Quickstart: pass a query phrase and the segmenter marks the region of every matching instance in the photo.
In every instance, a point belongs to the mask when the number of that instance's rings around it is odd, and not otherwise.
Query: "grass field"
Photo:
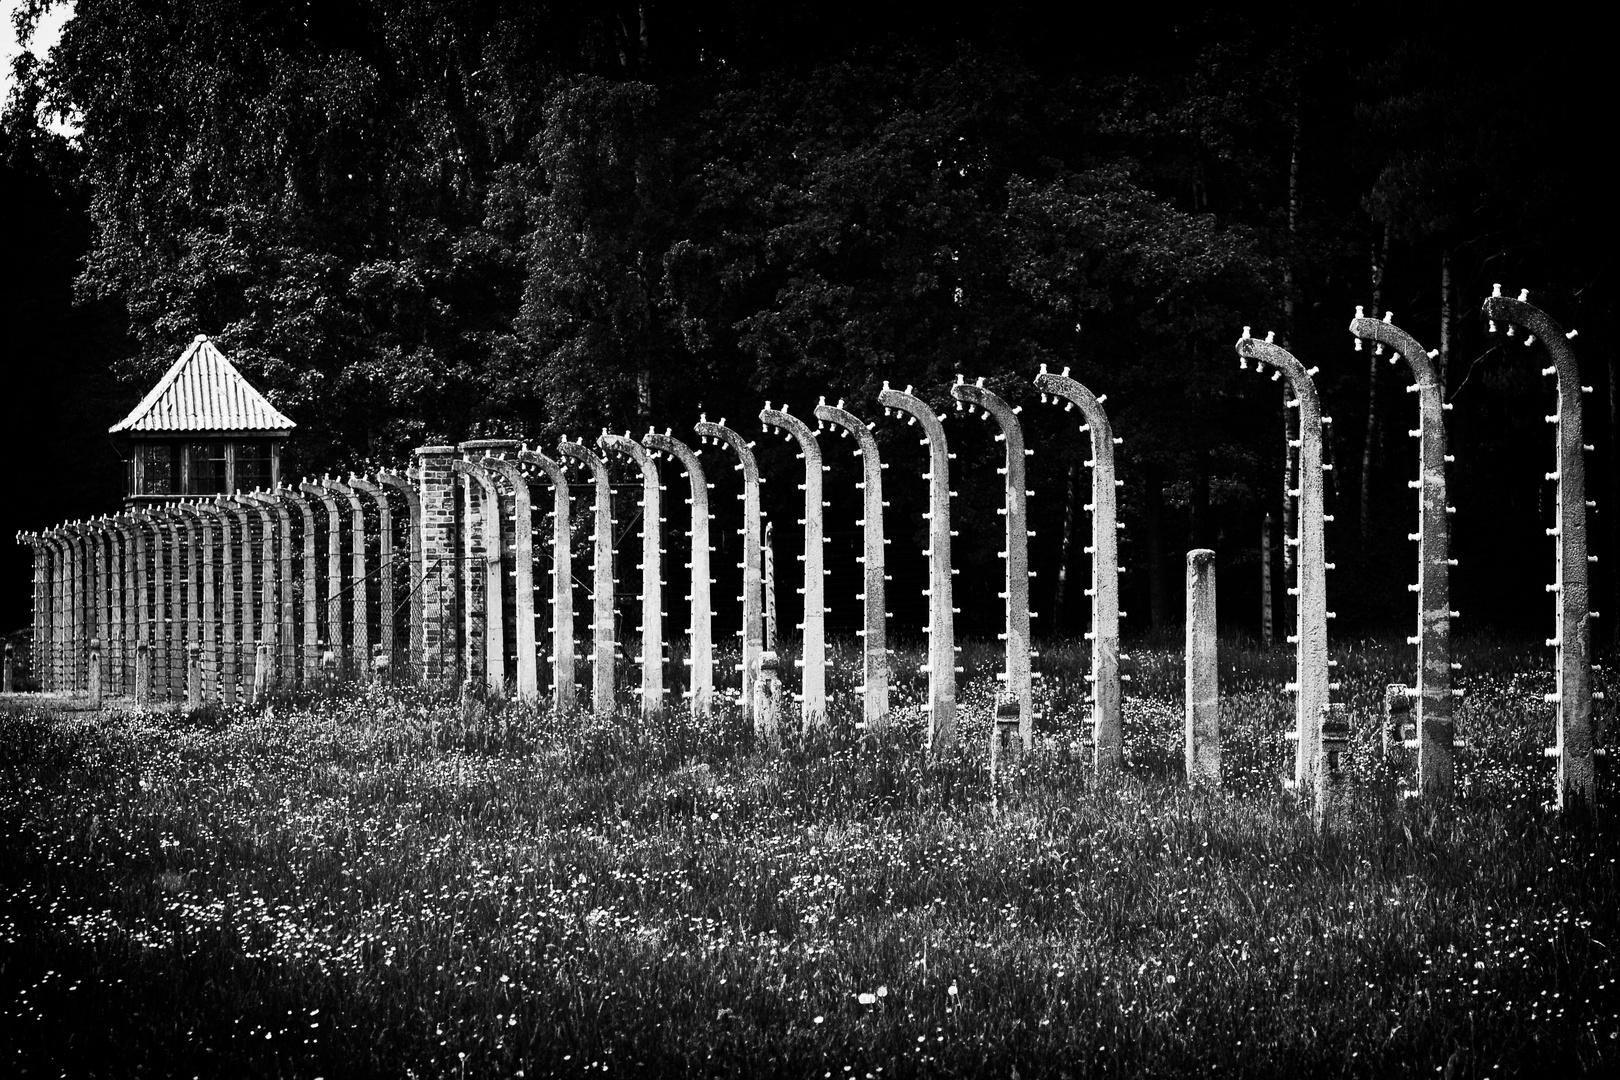
[[[709,725],[461,706],[411,690],[359,690],[252,711],[48,716],[16,705],[0,718],[0,1062],[7,1075],[401,1077],[644,1075],[857,1077],[1201,1075],[1501,1076],[1613,1070],[1620,1057],[1620,882],[1612,805],[1590,822],[1564,822],[1544,808],[1551,782],[1548,654],[1487,643],[1463,645],[1459,800],[1448,806],[1407,805],[1393,795],[1396,770],[1375,755],[1381,686],[1409,673],[1410,651],[1364,642],[1335,652],[1358,735],[1347,817],[1320,836],[1278,782],[1289,772],[1287,657],[1222,642],[1224,789],[1190,792],[1181,781],[1180,648],[1139,645],[1127,700],[1128,773],[1099,784],[1079,750],[1083,653],[1068,645],[1042,650],[1048,703],[1038,738],[993,813],[985,767],[994,653],[966,649],[962,751],[925,769],[915,674],[899,678],[900,721],[886,740],[857,740],[850,714],[778,756],[754,754],[746,722],[730,714]],[[840,653],[830,683],[837,701],[857,678],[853,652]]]

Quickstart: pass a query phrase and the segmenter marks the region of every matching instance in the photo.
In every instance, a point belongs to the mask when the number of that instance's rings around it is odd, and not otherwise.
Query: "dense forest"
[[[1460,625],[1540,638],[1549,624],[1551,431],[1543,357],[1485,334],[1478,305],[1498,280],[1580,332],[1594,496],[1603,512],[1617,503],[1613,196],[1602,173],[1602,34],[1522,12],[1500,26],[1374,4],[1305,5],[1284,18],[1115,4],[1108,15],[1013,1],[967,9],[911,3],[547,3],[458,0],[80,0],[56,47],[19,60],[0,130],[0,210],[14,284],[5,291],[6,455],[12,469],[0,624],[26,622],[28,560],[8,534],[117,508],[121,467],[104,434],[197,333],[209,333],[299,426],[296,467],[306,473],[398,462],[418,443],[510,434],[553,445],[559,434],[671,426],[681,436],[704,409],[745,429],[767,399],[806,415],[822,393],[878,420],[881,383],[912,384],[944,412],[958,372],[1025,404],[1039,364],[1064,367],[1102,394],[1120,435],[1128,628],[1177,624],[1185,549],[1219,550],[1224,620],[1254,629],[1262,520],[1283,517],[1283,395],[1237,365],[1232,342],[1250,324],[1318,367],[1329,429],[1330,599],[1343,633],[1382,631],[1410,621],[1416,406],[1405,370],[1353,349],[1346,327],[1357,303],[1384,313],[1438,353],[1448,389]],[[1034,406],[1023,411],[1032,447],[1035,601],[1048,634],[1082,623],[1087,471],[1073,416]],[[994,632],[997,479],[989,424],[953,421],[964,623]],[[922,455],[879,420],[890,476],[897,583],[921,571]],[[855,463],[832,452],[829,566],[855,550]],[[780,552],[797,546],[791,450],[761,443]],[[1616,534],[1598,517],[1599,598],[1615,592]],[[921,599],[895,602],[901,633],[920,623]],[[24,40],[49,0],[27,0],[17,16]],[[855,625],[856,609],[833,601],[832,629]]]

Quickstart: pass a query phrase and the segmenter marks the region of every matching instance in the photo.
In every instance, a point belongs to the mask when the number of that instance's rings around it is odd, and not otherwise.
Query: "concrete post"
[[[1590,620],[1598,614],[1590,610],[1588,586],[1588,547],[1586,531],[1586,501],[1584,473],[1581,395],[1591,389],[1580,384],[1577,360],[1568,342],[1576,332],[1566,333],[1553,319],[1529,303],[1526,289],[1516,300],[1502,296],[1497,285],[1483,307],[1492,330],[1500,319],[1511,336],[1516,327],[1526,331],[1525,345],[1541,340],[1553,363],[1542,374],[1556,375],[1558,410],[1546,419],[1557,426],[1556,469],[1546,477],[1557,482],[1557,523],[1546,532],[1555,539],[1555,581],[1547,587],[1555,595],[1556,636],[1546,642],[1555,648],[1556,689],[1549,697],[1556,708],[1557,744],[1545,752],[1558,760],[1556,801],[1560,809],[1576,806],[1589,810],[1596,807],[1592,706]]]
[[[228,706],[235,704],[238,669],[238,639],[235,580],[236,548],[230,518],[217,504],[211,506],[205,503],[200,507],[206,521],[211,514],[220,530],[219,588],[218,697]]]
[[[762,589],[764,613],[764,651],[777,653],[778,624],[774,549],[773,522],[765,521],[761,545],[762,555]]]
[[[1274,645],[1274,634],[1272,568],[1272,518],[1269,512],[1264,515],[1260,544],[1261,576],[1261,646],[1268,650]]]
[[[186,642],[200,646],[203,682],[201,692],[205,701],[210,698],[207,680],[214,663],[214,603],[212,573],[211,529],[205,530],[197,507],[187,503],[180,503],[175,506],[186,535],[187,562],[186,573]]]
[[[739,633],[742,639],[740,704],[748,711],[755,724],[756,736],[760,733],[759,718],[755,712],[756,696],[753,691],[763,646],[760,486],[764,481],[760,476],[751,443],[725,424],[724,416],[718,423],[710,423],[704,414],[694,427],[705,445],[710,441],[728,446],[739,459],[734,469],[743,473],[743,489],[737,498],[744,503],[743,526],[738,533],[743,537],[742,579],[742,627]]]
[[[271,650],[269,644],[259,642],[254,651],[254,669],[252,683],[251,700],[254,705],[262,704],[267,692],[269,683],[269,671],[271,663]]]
[[[466,661],[470,684],[473,672],[482,669],[485,690],[498,699],[505,691],[503,549],[499,494],[493,479],[487,472],[465,460],[451,460],[451,469],[464,480],[468,512],[463,538],[467,573],[464,590],[464,623],[468,646]],[[461,444],[464,453],[479,453],[483,448],[464,449],[469,444]],[[479,521],[476,533],[471,525],[474,513]]]
[[[406,500],[408,517],[407,534],[407,555],[408,569],[407,586],[408,604],[406,648],[410,659],[405,666],[405,670],[415,670],[410,665],[423,663],[425,598],[426,592],[426,569],[423,545],[424,531],[421,495],[414,483],[397,473],[382,471],[377,474],[377,484],[397,490]]]
[[[168,611],[170,594],[169,573],[166,565],[173,556],[173,546],[168,535],[169,527],[164,515],[156,512],[143,512],[140,517],[152,529],[151,546],[151,617],[147,625],[147,638],[151,645],[154,678],[166,698],[172,691],[169,643],[171,629]]]
[[[814,412],[819,421],[832,424],[843,438],[854,434],[857,444],[854,454],[863,461],[863,480],[856,485],[864,493],[863,516],[857,523],[863,528],[863,555],[858,558],[864,569],[864,592],[857,597],[864,605],[863,629],[856,633],[863,638],[863,685],[856,690],[863,697],[863,718],[867,732],[878,732],[886,726],[889,709],[889,667],[886,634],[885,538],[883,525],[882,470],[888,467],[881,462],[876,442],[871,433],[872,425],[863,422],[843,408],[842,400],[835,406],[828,406],[823,397]]]
[[[641,612],[642,654],[638,659],[642,669],[640,693],[642,715],[649,716],[662,712],[664,690],[663,677],[662,532],[661,489],[656,465],[650,453],[627,434],[618,437],[605,431],[598,437],[598,445],[604,452],[615,451],[627,455],[638,467],[642,477],[641,521],[642,555],[641,568]]]
[[[1118,531],[1123,527],[1117,516],[1117,489],[1121,484],[1115,473],[1115,447],[1123,441],[1114,435],[1103,405],[1107,395],[1095,395],[1084,385],[1068,377],[1068,367],[1059,375],[1048,374],[1044,365],[1034,381],[1044,400],[1062,401],[1067,412],[1078,406],[1084,421],[1079,431],[1090,434],[1091,457],[1085,462],[1092,470],[1092,498],[1085,508],[1092,514],[1092,542],[1086,549],[1092,557],[1091,585],[1085,591],[1092,601],[1091,630],[1084,635],[1091,643],[1091,728],[1095,771],[1098,775],[1116,772],[1123,767],[1122,686],[1119,620],[1126,614],[1119,607],[1118,579],[1121,569],[1118,558]]]
[[[1393,325],[1390,313],[1381,320],[1366,317],[1359,305],[1350,327],[1359,352],[1364,340],[1375,342],[1375,352],[1392,349],[1391,363],[1404,357],[1415,381],[1408,389],[1418,393],[1420,425],[1410,433],[1419,439],[1419,479],[1409,485],[1419,488],[1419,531],[1408,536],[1418,541],[1418,582],[1409,588],[1418,593],[1418,633],[1407,640],[1417,646],[1416,713],[1417,793],[1425,797],[1450,797],[1454,788],[1453,744],[1455,740],[1449,637],[1451,613],[1449,602],[1449,513],[1445,467],[1444,387],[1429,355],[1413,338]]]
[[[151,676],[152,672],[151,649],[148,640],[141,640],[136,644],[135,661],[134,699],[137,706],[143,707],[151,700]]]
[[[778,428],[799,445],[798,456],[805,461],[804,514],[799,523],[804,526],[804,585],[798,590],[803,596],[803,621],[797,628],[801,630],[802,704],[802,725],[807,728],[826,727],[826,689],[825,599],[824,510],[828,503],[822,499],[823,474],[826,470],[814,433],[803,420],[792,415],[785,404],[781,410],[772,409],[768,403],[760,415],[763,429]]]
[[[194,626],[199,620],[202,651],[204,700],[210,702],[220,701],[221,655],[219,645],[219,606],[214,538],[215,533],[213,516],[199,504],[182,504],[182,513],[186,514],[196,527],[194,553],[201,554],[193,579],[199,583],[201,599],[200,619],[194,619]]]
[[[351,472],[348,479],[348,486],[356,491],[363,492],[371,498],[378,514],[378,593],[379,601],[378,640],[383,655],[392,658],[394,654],[396,626],[394,593],[395,581],[394,531],[387,489]]]
[[[774,650],[761,650],[757,666],[758,673],[753,685],[754,698],[753,709],[756,742],[761,749],[773,753],[781,749],[781,741],[779,717],[781,686],[778,670],[778,658]]]
[[[1340,703],[1324,703],[1321,709],[1316,742],[1322,757],[1321,765],[1313,772],[1314,789],[1313,820],[1320,830],[1343,815],[1348,767],[1345,757],[1350,744],[1351,728],[1347,707]]]
[[[202,675],[199,644],[193,641],[186,645],[187,666],[186,687],[186,708],[193,710],[199,708],[203,701]]]
[[[514,570],[513,581],[514,642],[516,655],[516,694],[522,700],[533,703],[539,700],[537,653],[534,604],[532,503],[528,481],[515,461],[501,456],[484,456],[475,463],[492,477],[499,476],[512,489]],[[515,445],[508,448],[515,454],[520,449]]]
[[[301,543],[297,573],[298,587],[302,600],[302,633],[301,648],[297,650],[299,659],[299,687],[310,688],[317,683],[319,668],[319,589],[320,575],[316,553],[316,524],[312,505],[293,489],[277,486],[276,493],[299,519]]]
[[[64,649],[66,618],[65,599],[66,549],[59,531],[53,530],[43,534],[50,555],[51,629],[51,651],[48,658],[43,686],[47,691],[60,692],[64,684]]]
[[[84,666],[84,644],[89,632],[85,606],[86,588],[86,564],[87,554],[82,535],[82,527],[77,521],[65,527],[64,531],[69,558],[70,619],[68,660],[70,665],[68,689],[77,692],[87,689]]]
[[[9,642],[4,645],[3,674],[0,678],[4,680],[0,685],[0,692],[13,693],[15,688],[14,681],[14,646]]]
[[[1407,723],[1411,716],[1412,695],[1409,688],[1403,683],[1386,684],[1383,705],[1383,722],[1381,732],[1381,754],[1387,758],[1395,747],[1403,747],[1408,744]],[[1417,742],[1415,730],[1410,737],[1411,742]]]
[[[713,691],[713,661],[708,490],[713,487],[708,482],[696,453],[666,430],[662,435],[650,430],[641,442],[654,452],[667,454],[685,469],[689,483],[690,528],[688,532],[690,557],[687,566],[690,573],[687,600],[689,607],[688,664],[690,668],[689,687],[685,694],[690,700],[693,717],[706,718],[711,715]]]
[[[91,706],[95,709],[100,710],[102,702],[101,641],[99,637],[93,637],[89,643],[88,688],[88,695]]]
[[[920,443],[930,448],[930,469],[922,477],[930,482],[930,510],[924,515],[930,522],[930,542],[925,554],[930,558],[929,617],[929,662],[924,667],[929,676],[928,712],[929,716],[928,749],[931,758],[954,749],[957,737],[954,624],[951,553],[949,454],[941,419],[929,405],[909,392],[894,391],[886,381],[878,399],[886,409],[908,414],[908,423],[919,422],[925,433]]]
[[[610,480],[605,463],[584,444],[563,439],[559,443],[559,454],[582,463],[590,471],[595,489],[593,536],[593,614],[590,626],[594,643],[592,707],[600,716],[613,713],[616,676],[614,622],[613,518]]]
[[[1283,540],[1298,547],[1296,564],[1297,628],[1289,640],[1296,645],[1296,681],[1288,687],[1296,694],[1296,746],[1295,789],[1305,796],[1318,790],[1317,776],[1322,764],[1319,721],[1330,694],[1326,598],[1322,460],[1322,415],[1312,375],[1292,354],[1273,343],[1270,333],[1265,341],[1255,340],[1246,328],[1236,347],[1241,359],[1273,366],[1287,381],[1295,396],[1284,403],[1299,410],[1298,486],[1293,493],[1298,500],[1298,537]]]
[[[103,518],[109,542],[110,573],[109,578],[110,601],[109,642],[109,677],[114,696],[124,696],[128,686],[132,651],[129,646],[132,625],[130,617],[132,583],[131,574],[132,570],[127,533],[127,518]]]
[[[256,491],[247,497],[259,506],[263,528],[262,577],[264,585],[263,618],[263,640],[275,642],[277,658],[273,678],[276,686],[289,689],[294,685],[297,668],[295,583],[291,518],[287,507],[276,493]],[[272,517],[275,523],[273,541],[271,523]]]
[[[371,637],[369,630],[369,575],[366,568],[366,527],[364,505],[357,490],[328,475],[322,481],[322,487],[348,502],[351,567],[350,572],[349,615],[350,667],[352,677],[364,681],[370,679]]]
[[[235,496],[220,496],[215,503],[229,521],[234,524],[238,545],[230,549],[230,560],[236,564],[239,572],[239,599],[237,609],[236,625],[239,629],[240,652],[244,665],[249,659],[249,651],[254,648],[258,634],[255,604],[254,569],[256,561],[253,546],[253,517],[243,509],[240,493]],[[243,681],[250,687],[255,674]],[[252,658],[255,670],[257,666],[256,653]]]
[[[1218,681],[1217,610],[1215,553],[1208,549],[1195,549],[1187,554],[1185,649],[1186,688],[1185,733],[1185,772],[1188,783],[1219,785],[1221,778],[1221,744]]]
[[[553,485],[552,585],[550,602],[552,631],[551,650],[548,656],[553,671],[552,692],[553,707],[560,713],[571,712],[576,706],[576,647],[574,633],[571,507],[569,483],[562,464],[540,452],[524,448],[517,455],[520,461],[538,468]]]
[[[152,633],[151,610],[151,593],[147,534],[150,524],[145,515],[137,512],[130,516],[128,528],[132,543],[131,547],[133,564],[132,585],[134,590],[129,630],[132,634],[131,655],[138,659],[140,647],[143,643],[150,643]],[[138,663],[134,678],[138,684]]]
[[[343,609],[342,523],[339,509],[332,493],[322,486],[304,479],[299,483],[299,490],[320,503],[325,512],[326,538],[325,639],[339,670],[343,669],[344,646]],[[326,664],[323,657],[322,666],[324,676]]]
[[[982,419],[993,418],[1000,429],[994,439],[1005,444],[1005,464],[999,471],[1005,476],[1004,505],[998,512],[1005,518],[1004,547],[999,553],[1005,564],[1004,590],[1000,593],[1005,605],[1004,630],[999,636],[1005,641],[1005,667],[997,676],[1017,707],[1019,746],[1027,750],[1033,746],[1032,647],[1030,632],[1028,541],[1031,533],[1027,526],[1025,458],[1034,452],[1025,448],[1018,414],[1022,407],[1011,407],[1000,397],[984,387],[982,377],[970,386],[960,375],[952,390],[959,412],[966,403],[980,410]]]

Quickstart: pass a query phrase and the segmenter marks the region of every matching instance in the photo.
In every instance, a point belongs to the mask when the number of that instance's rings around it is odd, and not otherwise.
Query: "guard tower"
[[[280,480],[282,445],[295,425],[256,390],[206,336],[199,335],[130,414],[109,429],[126,465],[126,508],[188,496],[209,496],[272,487]]]

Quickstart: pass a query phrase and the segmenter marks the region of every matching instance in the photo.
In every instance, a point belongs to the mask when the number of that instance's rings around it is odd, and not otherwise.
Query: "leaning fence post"
[[[258,704],[262,702],[267,692],[271,652],[271,647],[266,643],[258,643],[255,648],[255,663],[252,687],[252,704]]]
[[[1185,653],[1186,680],[1185,743],[1185,770],[1188,783],[1219,784],[1221,776],[1221,752],[1219,715],[1216,577],[1215,552],[1208,549],[1195,549],[1187,554]]]

